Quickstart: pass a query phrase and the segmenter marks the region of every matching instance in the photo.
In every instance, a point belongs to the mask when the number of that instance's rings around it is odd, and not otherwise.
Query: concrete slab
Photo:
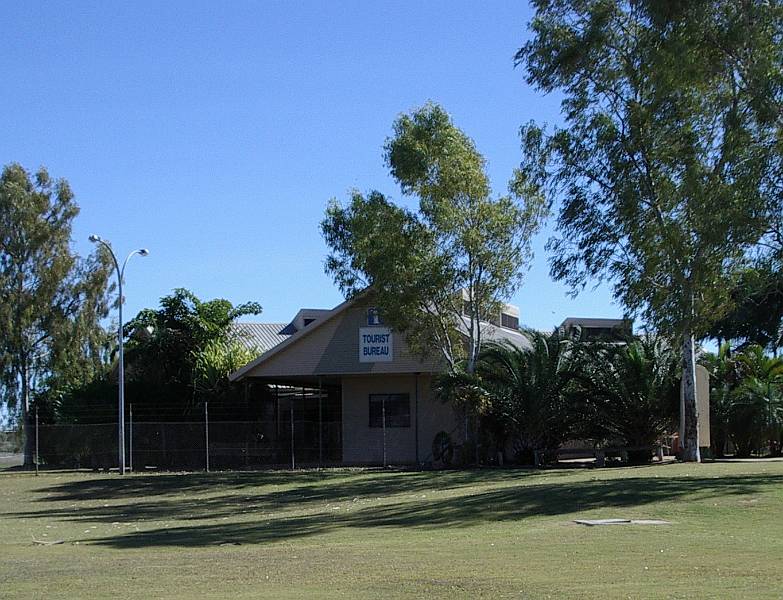
[[[589,520],[583,519],[574,520],[575,523],[590,526],[615,525],[630,524],[632,520],[626,519],[595,519]]]
[[[668,525],[672,523],[664,520],[652,519],[624,519],[614,518],[612,519],[580,519],[574,520],[574,523],[589,526],[620,525]]]

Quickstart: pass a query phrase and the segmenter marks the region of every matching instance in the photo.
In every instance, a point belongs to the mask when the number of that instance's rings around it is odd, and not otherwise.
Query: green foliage
[[[537,0],[532,39],[519,50],[516,60],[527,68],[527,81],[545,92],[561,91],[565,126],[547,134],[533,123],[523,127],[523,162],[520,172],[526,185],[543,193],[552,202],[561,201],[557,236],[550,241],[552,275],[578,291],[591,281],[613,281],[615,295],[630,312],[639,313],[660,332],[683,339],[683,367],[686,382],[685,445],[687,459],[698,458],[692,336],[705,336],[711,323],[731,306],[730,277],[764,241],[774,242],[781,209],[781,109],[783,97],[783,77],[780,26],[783,9],[779,3],[715,0],[708,2],[675,2],[603,0]]]
[[[224,342],[231,336],[230,324],[243,315],[260,313],[262,309],[259,304],[251,302],[234,307],[228,300],[220,299],[203,302],[188,290],[179,287],[170,295],[161,298],[159,310],[145,309],[125,325],[125,335],[129,337],[126,356],[129,381],[143,382],[148,385],[172,386],[181,390],[181,395],[192,390],[194,368],[198,356],[212,342],[219,341]]]
[[[603,445],[615,445],[628,448],[631,462],[647,462],[652,458],[655,442],[674,428],[678,411],[680,381],[678,369],[680,354],[661,338],[649,335],[629,340],[625,343],[587,342],[563,336],[557,330],[549,335],[531,331],[526,332],[530,347],[521,348],[508,344],[489,344],[483,349],[473,374],[462,370],[441,375],[435,382],[435,392],[441,399],[454,402],[481,416],[481,427],[500,451],[512,445],[517,459],[530,465],[537,450],[545,457],[567,440],[575,438],[591,439]]]
[[[709,333],[710,337],[726,340],[738,341],[747,344],[757,344],[774,352],[783,346],[783,273],[778,265],[768,263],[758,267],[742,271],[730,292],[732,300],[732,309],[711,327]]]
[[[240,316],[261,313],[261,306],[253,301],[236,306],[223,299],[202,301],[187,289],[178,288],[170,295],[161,298],[159,309],[144,309],[125,325],[124,332],[127,339],[125,356],[126,370],[126,403],[133,404],[137,419],[174,420],[191,415],[201,402],[214,400],[237,401],[238,391],[226,381],[228,374],[258,355],[241,345],[230,325]],[[106,412],[113,410],[113,402],[108,402],[116,393],[115,373],[111,373],[67,390],[53,408],[53,417],[60,422],[109,422]]]
[[[655,444],[664,434],[673,430],[679,413],[680,381],[679,372],[680,354],[660,337],[648,334],[623,344],[583,343],[575,346],[574,369],[575,373],[574,384],[570,390],[573,411],[581,415],[580,434],[604,443],[628,447],[630,462],[647,462],[652,458]]]
[[[514,450],[515,460],[532,465],[535,451],[554,450],[568,438],[578,417],[569,407],[565,390],[573,375],[570,364],[570,343],[561,337],[557,331],[550,335],[532,331],[526,331],[531,348],[520,348],[510,344],[487,344],[480,355],[474,373],[459,372],[443,375],[436,380],[435,393],[444,400],[450,399],[477,411],[482,418],[482,429],[491,432],[496,445],[502,450],[509,442]]]
[[[749,51],[745,40],[735,39],[732,29],[747,3],[721,2],[684,3],[668,12],[658,10],[655,2],[569,2],[537,2],[537,13],[532,25],[535,37],[520,50],[517,59],[528,68],[528,81],[545,91],[562,90],[566,128],[556,130],[538,145],[526,144],[525,164],[539,165],[545,156],[550,162],[539,183],[563,199],[558,222],[560,235],[549,244],[554,256],[551,274],[578,289],[590,280],[608,278],[615,282],[615,294],[629,309],[640,311],[661,330],[678,334],[690,326],[700,332],[727,305],[726,286],[720,284],[732,263],[739,263],[764,232],[778,193],[771,186],[780,178],[780,158],[777,149],[778,124],[766,102],[737,84],[740,75],[730,53]],[[534,124],[523,129],[526,139],[542,136]],[[774,16],[759,8],[753,15],[767,23]],[[772,65],[779,77],[780,63]],[[719,48],[720,41],[733,45]]]
[[[729,440],[733,446],[735,455],[745,457],[750,456],[752,452],[762,452],[765,448],[773,454],[781,454],[781,429],[783,425],[783,359],[766,356],[760,346],[750,346],[738,353],[731,353],[728,344],[724,344],[717,355],[708,355],[705,361],[711,372],[712,378],[710,402],[715,451],[717,455],[722,456]]]
[[[4,168],[0,177],[0,398],[14,418],[21,415],[26,427],[30,426],[30,402],[35,395],[46,399],[59,388],[88,380],[101,370],[105,353],[105,337],[99,322],[108,312],[107,283],[110,267],[108,257],[100,253],[84,259],[75,254],[70,247],[72,224],[79,211],[66,180],[53,180],[43,168],[33,175],[17,164],[10,164]],[[27,436],[26,462],[30,462],[32,436]]]
[[[479,323],[496,314],[499,302],[512,294],[521,282],[522,269],[530,257],[530,239],[547,210],[538,195],[519,197],[515,193],[528,190],[521,185],[511,185],[511,194],[493,200],[483,158],[469,137],[456,127],[440,105],[430,104],[400,118],[394,123],[394,134],[385,145],[385,162],[404,193],[419,198],[418,213],[396,206],[377,191],[365,196],[355,192],[346,207],[332,200],[320,227],[331,251],[325,268],[348,297],[370,287],[385,322],[407,335],[410,345],[423,354],[436,347],[450,370],[454,371],[462,358],[466,358],[468,372],[472,371],[483,341]],[[467,346],[460,342],[460,328],[468,341]]]
[[[215,338],[209,341],[203,348],[196,352],[194,366],[194,385],[196,392],[199,396],[207,396],[218,397],[224,394],[229,385],[228,376],[260,355],[260,351],[251,349],[234,339]]]
[[[731,419],[734,435],[734,441],[738,454],[744,456],[749,455],[752,449],[760,450],[763,443],[769,443],[774,454],[780,452],[780,437],[783,424],[783,359],[776,357],[772,358],[765,356],[760,346],[750,346],[737,358],[745,376],[733,394]]]

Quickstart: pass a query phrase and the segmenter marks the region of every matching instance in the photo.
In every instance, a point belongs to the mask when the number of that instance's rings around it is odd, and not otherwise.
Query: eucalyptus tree
[[[731,306],[729,275],[745,263],[764,239],[774,238],[773,223],[781,208],[781,103],[783,88],[780,3],[756,1],[659,2],[650,0],[536,0],[531,39],[517,52],[517,61],[526,68],[528,82],[545,92],[561,92],[564,125],[549,132],[533,123],[522,127],[523,163],[520,171],[528,185],[541,190],[551,202],[559,201],[558,234],[550,242],[552,275],[578,291],[590,282],[608,280],[614,284],[614,294],[630,312],[640,314],[662,333],[680,338],[684,387],[684,460],[699,460],[694,339],[705,336],[711,323]]]
[[[742,346],[756,344],[770,350],[775,356],[783,345],[783,278],[782,263],[766,260],[760,264],[739,273],[730,293],[733,301],[730,310],[714,323],[709,330],[709,337],[739,342]]]
[[[472,373],[483,342],[480,323],[497,315],[501,302],[511,296],[521,283],[522,274],[531,257],[530,241],[546,211],[541,196],[529,193],[525,180],[513,180],[507,195],[493,197],[484,159],[471,139],[455,125],[444,109],[433,103],[399,117],[394,124],[394,134],[385,144],[385,163],[404,194],[418,199],[417,211],[397,206],[376,190],[365,196],[355,191],[347,206],[332,200],[320,227],[330,251],[325,267],[346,296],[354,296],[369,287],[386,323],[405,334],[412,347],[425,354],[435,349],[452,372],[464,357],[467,371]]]
[[[107,288],[109,265],[106,255],[98,254],[83,260],[70,247],[72,224],[79,211],[68,183],[64,179],[54,180],[43,168],[32,175],[17,163],[4,167],[0,179],[0,398],[12,415],[20,417],[25,433],[25,465],[32,465],[33,448],[31,399],[47,380],[87,380],[100,365],[103,338],[100,320],[108,313]]]

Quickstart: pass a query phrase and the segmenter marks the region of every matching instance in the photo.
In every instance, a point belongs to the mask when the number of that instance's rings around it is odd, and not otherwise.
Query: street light
[[[119,439],[118,443],[119,449],[119,473],[124,475],[125,471],[124,406],[125,408],[124,395],[124,361],[123,338],[123,326],[122,307],[123,301],[122,284],[124,276],[124,271],[130,259],[135,253],[143,257],[148,255],[149,251],[143,248],[132,251],[125,260],[121,268],[109,242],[94,234],[89,236],[89,240],[94,243],[99,244],[106,248],[112,257],[117,274],[119,298],[118,304],[119,316],[118,338],[119,350]]]

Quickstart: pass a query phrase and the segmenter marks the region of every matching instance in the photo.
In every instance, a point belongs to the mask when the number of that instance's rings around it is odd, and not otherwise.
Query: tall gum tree
[[[398,118],[385,145],[385,163],[404,194],[418,199],[418,211],[397,206],[376,190],[365,196],[355,191],[346,206],[332,200],[320,227],[330,251],[325,267],[346,296],[353,296],[368,287],[386,323],[405,335],[410,345],[421,354],[438,353],[452,372],[460,367],[464,358],[465,370],[472,373],[483,342],[480,324],[497,315],[500,303],[512,295],[521,282],[523,272],[531,257],[530,241],[546,211],[541,195],[530,194],[524,178],[514,177],[507,195],[493,198],[483,156],[477,150],[472,140],[455,125],[442,107],[431,103]]]
[[[79,377],[89,370],[88,363],[98,355],[101,336],[100,319],[109,312],[106,297],[109,268],[108,256],[97,254],[83,260],[70,247],[72,223],[79,211],[67,181],[52,179],[43,168],[32,175],[17,163],[4,167],[0,179],[0,398],[12,416],[20,416],[25,436],[24,461],[29,468],[34,462],[34,415],[30,405],[39,385],[50,379]]]
[[[780,114],[781,96],[781,11],[779,3],[734,0],[691,2],[596,0],[536,0],[531,37],[517,53],[517,62],[526,68],[528,82],[544,92],[561,92],[564,126],[550,131],[531,123],[523,127],[523,172],[527,184],[541,190],[551,202],[559,202],[558,234],[549,241],[552,277],[569,283],[575,293],[591,282],[610,280],[614,285],[614,295],[633,313],[639,314],[662,332],[679,338],[683,351],[685,461],[700,461],[695,373],[695,340],[705,335],[710,323],[730,307],[729,284],[733,273],[750,258],[764,237],[775,236],[770,227],[781,207]]]

